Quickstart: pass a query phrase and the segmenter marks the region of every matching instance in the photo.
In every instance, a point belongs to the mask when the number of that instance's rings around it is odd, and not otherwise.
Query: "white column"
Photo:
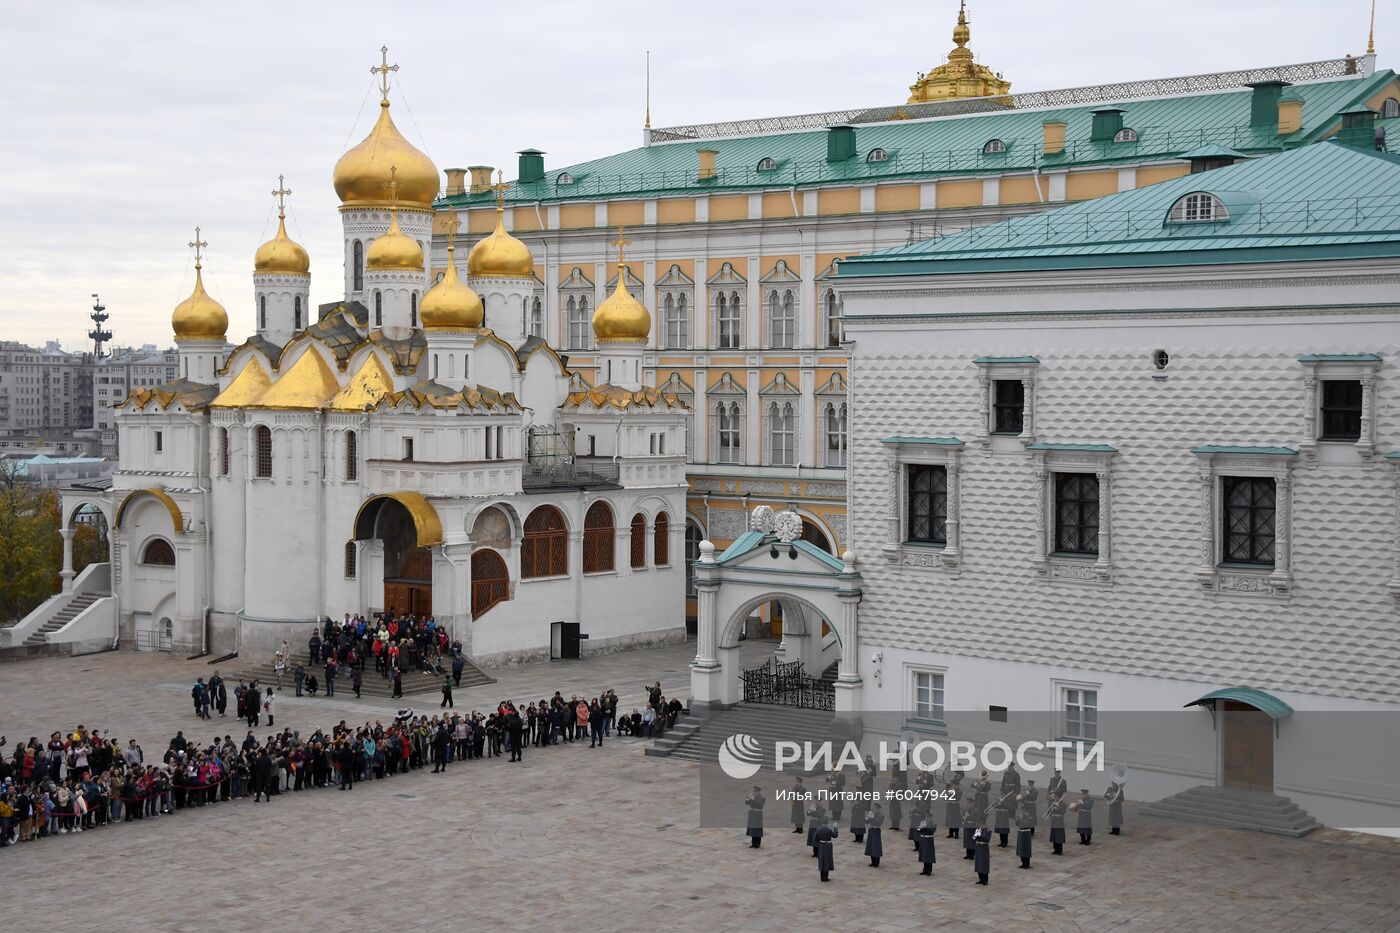
[[[1100,579],[1108,579],[1111,569],[1111,473],[1106,466],[1097,472],[1099,508],[1098,547],[1098,555],[1094,571]]]
[[[1291,475],[1285,470],[1275,474],[1276,493],[1275,516],[1275,568],[1269,577],[1270,585],[1278,592],[1286,592],[1291,584],[1290,546],[1291,530]]]
[[[74,574],[72,549],[73,529],[65,526],[59,530],[62,538],[62,552],[63,556],[62,569],[60,575],[62,583],[62,592],[68,593],[72,591],[72,585]]]
[[[1042,458],[1035,465],[1034,479],[1035,491],[1037,498],[1033,566],[1038,574],[1045,575],[1048,571],[1047,543],[1048,529],[1048,517],[1047,513],[1049,505],[1051,473]]]

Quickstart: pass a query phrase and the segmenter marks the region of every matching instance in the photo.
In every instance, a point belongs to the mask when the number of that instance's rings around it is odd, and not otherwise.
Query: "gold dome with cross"
[[[254,254],[254,271],[260,273],[275,273],[304,275],[309,274],[309,255],[303,247],[288,237],[285,226],[285,198],[293,192],[285,186],[284,176],[279,175],[279,187],[271,193],[278,198],[278,229],[274,238],[262,244]]]
[[[614,292],[597,307],[592,318],[592,327],[598,344],[613,343],[646,343],[651,326],[651,315],[643,304],[631,295],[626,283],[628,269],[623,249],[632,242],[623,237],[624,229],[618,228],[618,238],[612,242],[618,249],[618,277]]]
[[[533,278],[533,258],[529,249],[524,243],[507,232],[504,225],[504,192],[508,186],[503,183],[503,173],[498,173],[498,183],[493,187],[497,193],[497,219],[493,232],[475,244],[469,253],[467,262],[468,274],[474,278]]]
[[[380,77],[380,114],[370,134],[359,144],[342,155],[333,171],[333,186],[344,208],[389,206],[384,196],[385,183],[390,180],[390,167],[397,167],[399,206],[405,209],[430,209],[439,191],[439,173],[431,159],[406,140],[396,127],[390,113],[390,74],[398,71],[399,66],[387,63],[387,47],[382,47],[382,64],[369,69]]]
[[[191,295],[175,307],[172,316],[172,324],[176,341],[221,341],[225,339],[228,323],[228,316],[225,307],[206,293],[202,280],[202,249],[208,245],[201,237],[201,229],[195,227],[195,239],[188,244],[195,251],[195,284]]]

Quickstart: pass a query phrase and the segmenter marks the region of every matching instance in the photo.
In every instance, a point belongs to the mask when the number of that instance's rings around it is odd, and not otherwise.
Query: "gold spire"
[[[531,252],[525,244],[504,229],[504,193],[508,187],[503,181],[503,172],[498,172],[498,183],[491,187],[496,191],[497,209],[497,222],[492,233],[475,244],[469,254],[467,264],[469,277],[477,278],[527,278],[533,276],[533,260]]]
[[[255,253],[254,262],[254,272],[261,272],[291,274],[309,274],[309,256],[304,248],[288,237],[285,226],[285,198],[293,192],[285,186],[284,176],[279,175],[279,187],[271,192],[278,200],[278,230],[274,238],[261,245]]]
[[[390,191],[391,222],[387,231],[371,243],[366,253],[366,268],[373,270],[407,269],[421,271],[424,267],[423,250],[419,243],[402,232],[398,222],[398,195],[400,184],[397,178],[397,166],[390,166],[390,179],[382,184]]]
[[[650,53],[648,49],[646,52],[646,84],[645,107],[645,117],[644,128],[649,130],[651,126],[650,115]]]
[[[650,331],[651,317],[645,306],[631,295],[626,283],[628,268],[625,258],[625,247],[632,242],[624,237],[624,228],[618,227],[618,238],[611,242],[618,250],[618,278],[613,294],[598,306],[592,318],[592,325],[597,343],[645,343]]]
[[[991,69],[975,62],[973,51],[966,46],[970,40],[970,29],[964,2],[960,6],[957,23],[951,35],[956,47],[949,52],[946,63],[918,76],[918,80],[910,87],[911,93],[907,103],[921,103],[946,99],[995,96],[1008,93],[1011,85]]]
[[[372,68],[371,72],[380,75],[381,108],[379,118],[368,136],[339,159],[333,174],[333,184],[344,208],[364,206],[387,206],[383,199],[384,182],[388,179],[390,166],[398,166],[399,195],[403,206],[416,209],[429,209],[439,190],[438,170],[429,157],[409,143],[397,129],[390,115],[389,75],[397,71],[400,66],[387,63],[387,46],[381,50],[383,64]]]
[[[228,315],[222,305],[206,293],[202,280],[202,249],[208,245],[201,237],[201,228],[197,226],[195,230],[195,239],[188,244],[195,252],[196,281],[191,295],[175,307],[172,317],[172,324],[176,341],[221,341],[225,339],[228,323]]]
[[[433,286],[422,298],[419,311],[423,328],[428,331],[460,331],[479,328],[484,320],[484,305],[479,295],[459,278],[455,264],[455,234],[461,222],[454,220],[447,224],[448,248],[448,264],[442,280]]]
[[[1370,18],[1370,26],[1368,38],[1367,54],[1375,54],[1374,32],[1375,12],[1376,2],[1372,0]]]

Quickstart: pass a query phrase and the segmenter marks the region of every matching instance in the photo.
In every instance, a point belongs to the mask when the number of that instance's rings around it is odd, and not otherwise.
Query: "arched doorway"
[[[471,556],[471,609],[473,620],[478,618],[499,602],[509,599],[509,583],[508,570],[504,560],[495,551],[488,549],[477,549]]]
[[[1205,707],[1211,711],[1220,735],[1220,782],[1226,786],[1270,793],[1274,790],[1274,745],[1278,736],[1279,722],[1292,714],[1293,710],[1286,702],[1263,690],[1241,686],[1218,689],[1185,705]]]
[[[410,614],[420,618],[432,615],[432,554],[425,548],[414,548],[403,554],[396,571],[391,575],[388,560],[390,552],[386,542],[386,572],[384,582],[384,610],[395,617]]]
[[[355,540],[378,540],[382,553],[384,611],[395,615],[412,614],[420,618],[433,614],[433,558],[430,548],[442,543],[441,523],[434,508],[420,493],[401,492],[372,498],[363,504],[355,519]]]

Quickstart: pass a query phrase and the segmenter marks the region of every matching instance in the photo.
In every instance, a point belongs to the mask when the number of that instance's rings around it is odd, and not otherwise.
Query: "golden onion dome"
[[[345,153],[336,164],[333,174],[334,188],[343,205],[387,206],[390,202],[388,184],[391,180],[391,168],[397,168],[398,203],[412,207],[429,208],[439,191],[438,170],[429,157],[409,143],[397,129],[390,115],[389,102],[383,99],[379,117],[370,134],[359,144]]]
[[[288,237],[285,227],[284,215],[279,211],[279,224],[276,236],[263,244],[257,249],[254,259],[254,271],[261,273],[309,274],[309,255],[303,247]]]
[[[469,253],[467,265],[469,275],[475,278],[527,278],[533,276],[533,257],[528,247],[505,230],[503,221],[504,211],[499,206],[496,226],[492,233],[475,244]]]
[[[643,304],[632,297],[626,285],[627,267],[623,264],[619,264],[617,285],[613,293],[597,307],[591,320],[596,340],[600,343],[608,342],[621,343],[645,343],[650,332],[651,316]]]
[[[202,264],[195,262],[196,280],[192,294],[176,306],[172,315],[172,324],[176,341],[225,340],[228,323],[228,316],[225,308],[205,292],[202,280]]]
[[[448,245],[448,265],[443,279],[432,287],[423,297],[419,306],[419,316],[425,331],[448,331],[480,328],[484,320],[484,305],[479,295],[459,278],[455,265],[455,246]]]
[[[399,225],[396,211],[392,214],[390,225],[386,233],[375,239],[366,251],[366,268],[373,270],[386,270],[403,269],[420,271],[424,269],[424,259],[422,247],[417,241],[403,233]]]

